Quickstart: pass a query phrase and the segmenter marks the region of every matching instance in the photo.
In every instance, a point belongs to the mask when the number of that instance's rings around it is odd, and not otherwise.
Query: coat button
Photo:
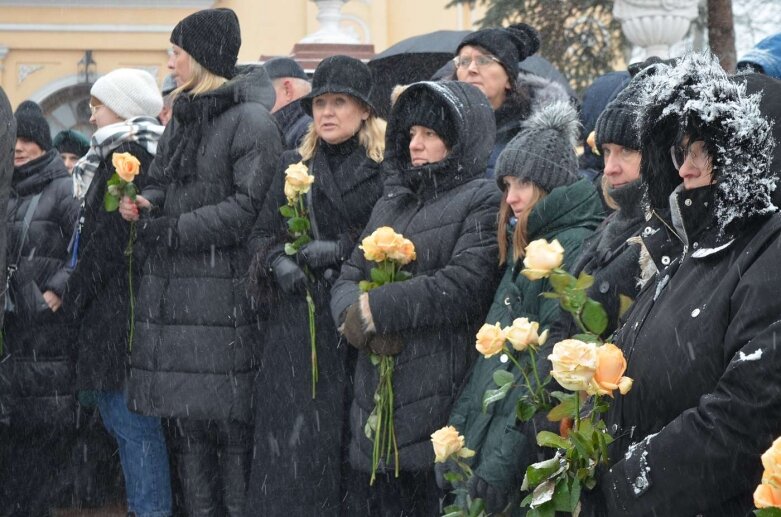
[[[699,308],[697,308],[692,311],[691,316],[692,318],[696,318],[700,313],[701,312]]]
[[[697,249],[699,246],[698,242],[694,242],[692,246],[693,246],[694,249]]]
[[[508,297],[506,297],[503,302],[505,306],[510,306],[510,298]]]
[[[644,228],[643,233],[644,236],[650,236],[653,230],[650,226],[648,226]]]
[[[608,281],[604,281],[600,283],[599,288],[599,292],[603,294],[605,294],[609,291],[610,285]]]
[[[692,200],[690,199],[686,199],[684,202],[684,203],[687,207],[692,205]]]
[[[667,256],[663,256],[661,259],[661,263],[666,266],[670,264],[670,258]]]

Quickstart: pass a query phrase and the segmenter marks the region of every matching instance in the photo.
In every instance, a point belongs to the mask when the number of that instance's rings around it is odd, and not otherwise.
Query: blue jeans
[[[124,394],[118,391],[99,391],[97,395],[97,404],[103,423],[110,434],[116,439],[125,481],[129,511],[134,513],[139,517],[169,517],[172,512],[171,484],[168,454],[160,418],[146,416],[134,413],[128,409]]]

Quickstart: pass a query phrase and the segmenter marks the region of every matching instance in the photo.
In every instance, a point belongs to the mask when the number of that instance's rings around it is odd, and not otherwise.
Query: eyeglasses
[[[704,146],[704,141],[698,140],[685,145],[673,145],[670,149],[673,164],[676,170],[680,170],[687,159],[691,160],[691,164],[698,169],[703,169],[707,167],[710,158]]]
[[[95,105],[92,105],[90,102],[89,106],[90,112],[92,116],[94,116],[99,108],[105,105],[101,104]]]
[[[456,67],[457,68],[469,68],[474,60],[477,67],[481,68],[493,63],[502,63],[499,59],[490,55],[477,55],[473,57],[467,56],[457,56],[452,60]]]

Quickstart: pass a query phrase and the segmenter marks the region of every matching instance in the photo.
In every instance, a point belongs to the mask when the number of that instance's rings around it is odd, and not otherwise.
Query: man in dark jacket
[[[283,143],[286,150],[296,150],[300,144],[312,121],[312,117],[305,113],[299,100],[309,94],[312,88],[309,78],[297,62],[292,59],[283,57],[269,59],[263,66],[272,81],[276,96],[276,100],[271,112],[280,128],[283,135]]]

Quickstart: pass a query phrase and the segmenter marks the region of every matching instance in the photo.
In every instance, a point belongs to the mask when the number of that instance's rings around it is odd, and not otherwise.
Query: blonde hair
[[[192,57],[188,54],[191,75],[190,79],[181,86],[176,88],[170,95],[173,103],[178,95],[185,92],[195,96],[212,91],[220,87],[227,82],[227,79],[213,73],[205,68]]]
[[[528,244],[528,235],[527,230],[528,222],[528,218],[535,205],[547,195],[545,191],[535,183],[532,183],[534,190],[530,200],[529,204],[518,217],[513,233],[513,246],[512,255],[516,261],[521,260],[525,254],[525,249]],[[499,249],[499,266],[503,265],[507,262],[508,256],[508,242],[506,229],[510,219],[514,215],[510,205],[506,202],[507,195],[505,191],[501,201],[498,217],[498,229],[497,238]]]
[[[366,153],[369,158],[378,163],[383,161],[385,146],[385,132],[387,124],[385,120],[376,116],[374,113],[370,112],[368,119],[362,122],[361,126],[358,132],[359,144],[366,149]],[[308,161],[313,157],[320,139],[312,121],[298,149],[303,161]]]

